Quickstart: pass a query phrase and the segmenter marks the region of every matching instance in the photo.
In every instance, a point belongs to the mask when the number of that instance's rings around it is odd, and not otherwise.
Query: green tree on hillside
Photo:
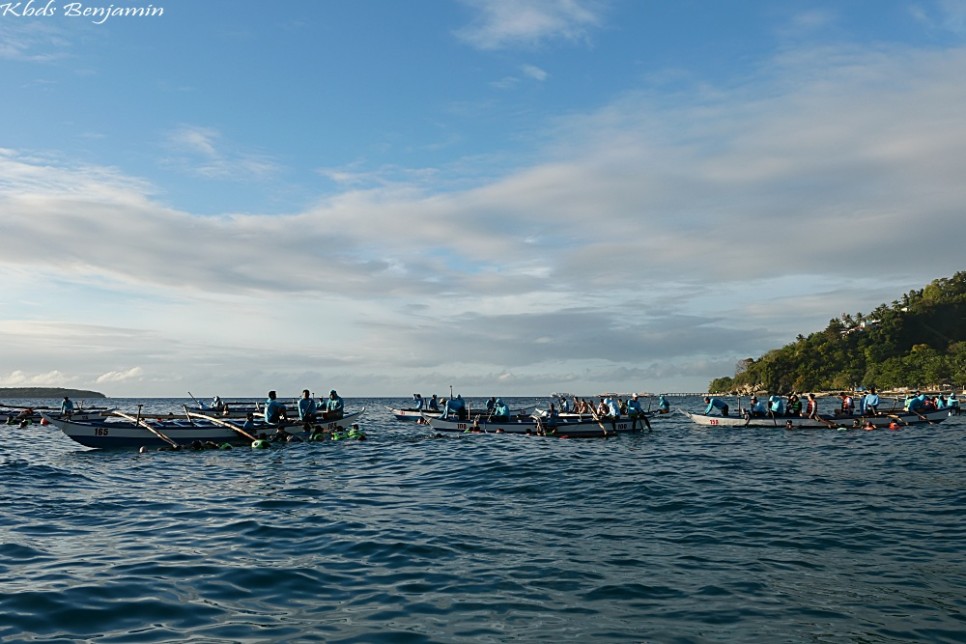
[[[795,342],[768,352],[759,358],[743,361],[744,368],[733,377],[714,379],[708,391],[717,392],[740,390],[796,391],[849,389],[857,385],[875,384],[881,388],[909,386],[922,387],[963,384],[966,380],[966,272],[959,272],[949,278],[937,279],[922,289],[910,291],[888,305],[882,304],[869,313],[844,313],[838,318],[833,318],[824,330],[807,335],[799,335]]]

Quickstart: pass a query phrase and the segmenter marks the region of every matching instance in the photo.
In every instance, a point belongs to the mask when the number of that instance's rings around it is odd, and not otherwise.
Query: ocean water
[[[425,428],[395,421],[385,407],[405,400],[347,399],[348,409],[366,404],[367,442],[301,443],[260,450],[153,452],[86,450],[48,427],[0,428],[0,642],[965,642],[966,631],[966,417],[899,431],[861,431],[699,428],[679,413],[653,420],[653,431],[607,439],[574,440],[486,434],[435,437]],[[142,402],[147,413],[178,411],[187,400],[108,400],[128,410]],[[700,399],[671,399],[674,405],[699,411]],[[546,404],[546,400],[516,399],[512,406]]]

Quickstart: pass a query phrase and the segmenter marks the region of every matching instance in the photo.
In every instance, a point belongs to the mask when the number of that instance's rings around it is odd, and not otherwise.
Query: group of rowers
[[[592,401],[574,396],[572,401],[565,397],[560,397],[560,413],[570,413],[584,415],[590,415],[611,420],[618,420],[622,417],[627,417],[632,419],[645,417],[648,412],[643,409],[639,395],[634,392],[626,402],[621,396],[603,395],[599,397],[599,401],[595,406]],[[670,413],[670,405],[665,395],[661,394],[658,398],[656,413],[665,414]]]
[[[743,411],[746,417],[797,417],[824,420],[820,415],[817,396],[812,393],[806,394],[804,403],[798,395],[793,393],[786,397],[775,394],[770,394],[766,401],[759,400],[756,396],[752,396],[749,407]],[[848,392],[839,393],[840,404],[834,411],[835,418],[858,416],[863,417],[880,415],[880,398],[875,387],[870,387],[866,393],[858,397],[858,414],[856,414],[856,396]],[[955,393],[930,397],[916,390],[906,397],[903,408],[904,412],[920,415],[934,411],[946,409],[953,414],[959,414],[959,401]],[[707,405],[705,414],[711,414],[716,410],[723,416],[729,416],[729,404],[720,398],[707,396],[703,399]]]

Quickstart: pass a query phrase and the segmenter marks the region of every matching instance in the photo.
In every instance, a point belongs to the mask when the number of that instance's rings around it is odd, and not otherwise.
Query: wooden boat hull
[[[891,422],[895,421],[901,426],[938,423],[948,417],[949,410],[937,410],[921,416],[915,414],[903,413],[865,417],[859,416],[823,417],[826,422],[800,417],[758,417],[748,418],[744,416],[715,416],[679,410],[697,424],[703,426],[738,428],[785,428],[790,420],[794,429],[860,429],[870,420],[876,427],[887,428]]]
[[[390,406],[389,410],[397,420],[408,422],[417,422],[424,416],[437,418],[441,415],[441,411],[424,410],[420,410],[413,408],[391,408]]]
[[[623,419],[617,421],[603,420],[599,423],[594,420],[558,420],[552,423],[545,419],[528,416],[516,416],[507,421],[495,421],[483,419],[473,419],[461,420],[437,418],[426,418],[430,428],[436,431],[448,433],[496,433],[551,436],[566,438],[584,438],[612,436],[623,433],[637,432],[647,428],[642,422]]]
[[[168,443],[144,427],[125,420],[109,420],[77,421],[44,414],[49,423],[64,433],[67,437],[84,446],[101,449],[116,449],[148,447],[171,447]],[[190,421],[186,418],[158,420],[151,417],[143,419],[160,432],[180,445],[189,445],[195,441],[237,444],[249,444],[250,440],[232,428],[210,421],[196,418]],[[328,431],[348,427],[363,415],[365,407],[338,420],[316,422],[312,427],[312,431]],[[296,423],[284,428],[290,433],[307,439],[308,433],[301,424]],[[263,423],[257,423],[253,435],[275,430]],[[217,419],[242,429],[244,422],[238,419]]]

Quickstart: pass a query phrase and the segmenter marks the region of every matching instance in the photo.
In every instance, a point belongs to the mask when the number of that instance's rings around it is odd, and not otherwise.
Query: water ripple
[[[0,524],[0,635],[3,641],[192,642],[287,641],[376,642],[562,642],[609,641],[962,642],[966,624],[966,522],[966,421],[954,418],[935,429],[897,432],[758,431],[697,428],[678,415],[655,420],[653,432],[604,440],[560,440],[518,436],[470,435],[435,438],[424,428],[402,425],[376,410],[366,422],[370,440],[364,443],[293,444],[266,451],[113,453],[84,450],[50,429],[35,427],[8,433],[0,446],[4,514]]]

